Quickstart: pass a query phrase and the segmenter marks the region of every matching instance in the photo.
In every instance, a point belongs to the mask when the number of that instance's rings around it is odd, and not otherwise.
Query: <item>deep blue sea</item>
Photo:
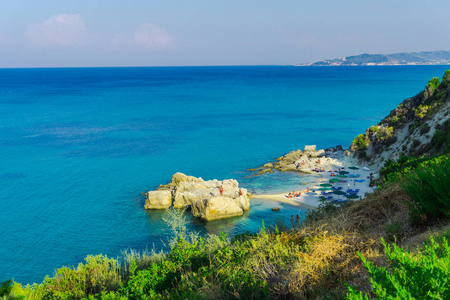
[[[201,177],[206,180],[236,178],[244,187],[256,193],[291,190],[306,180],[299,175],[285,174],[249,178],[246,169],[259,166],[294,149],[303,149],[304,144],[315,144],[320,148],[338,145],[349,146],[354,137],[371,125],[376,124],[403,100],[420,92],[431,77],[442,75],[449,66],[319,67],[259,66],[252,67],[92,68],[44,69],[0,69],[0,280],[12,278],[21,283],[41,282],[58,267],[77,265],[89,254],[105,254],[115,258],[124,249],[161,248],[171,235],[169,227],[161,220],[165,212],[143,210],[144,192],[170,180],[175,171]],[[189,229],[205,233],[227,232],[230,236],[247,231],[257,231],[264,219],[266,225],[305,211],[301,208],[260,200],[252,200],[250,212],[241,217],[206,223],[195,220],[188,213]],[[270,210],[275,206],[281,207],[281,212],[275,214]]]

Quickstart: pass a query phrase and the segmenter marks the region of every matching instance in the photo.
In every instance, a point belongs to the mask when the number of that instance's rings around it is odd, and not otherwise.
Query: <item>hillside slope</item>
[[[417,156],[425,154],[439,154],[450,149],[450,70],[445,72],[442,81],[436,77],[431,79],[423,91],[415,96],[405,100],[378,124],[367,129],[364,134],[360,134],[355,138],[350,147],[351,155],[370,164],[375,165],[382,166],[387,159],[397,160],[401,155]]]

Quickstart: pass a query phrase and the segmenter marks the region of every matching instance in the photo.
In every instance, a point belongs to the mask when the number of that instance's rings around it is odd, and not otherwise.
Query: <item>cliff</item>
[[[442,81],[436,77],[430,80],[423,91],[413,97],[406,99],[386,117],[376,125],[366,129],[365,133],[359,135],[355,138],[350,147],[350,155],[355,157],[370,164],[377,165],[381,167],[387,159],[395,160],[404,155],[411,156],[430,155],[448,152],[450,148],[450,100],[450,69],[443,76]]]

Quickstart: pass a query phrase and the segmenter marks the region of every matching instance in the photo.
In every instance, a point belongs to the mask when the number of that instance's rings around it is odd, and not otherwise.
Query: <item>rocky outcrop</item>
[[[450,142],[450,117],[449,113],[450,109],[450,70],[445,73],[441,81],[437,77],[430,80],[424,90],[415,96],[405,100],[378,124],[367,129],[364,133],[357,136],[352,143],[350,147],[350,155],[359,159],[361,163],[366,163],[373,165],[383,166],[385,161],[389,159],[396,160],[403,155],[408,155],[417,156],[427,154],[437,154],[442,153]]]
[[[283,172],[288,171],[301,172],[308,173],[312,172],[312,169],[319,168],[323,165],[338,164],[338,162],[334,159],[332,157],[338,154],[343,154],[342,148],[339,144],[336,148],[332,148],[316,150],[316,145],[306,145],[303,150],[294,150],[278,158],[274,163],[266,163],[261,167],[248,170],[251,171],[258,171],[255,176],[270,172],[271,173],[275,171],[275,170]]]
[[[233,217],[242,215],[244,210],[242,208],[235,199],[227,196],[217,196],[207,199],[198,200],[192,204],[191,211],[194,216],[199,218],[205,221],[209,221],[213,220]],[[243,202],[248,201],[248,199]]]
[[[145,209],[162,209],[170,207],[172,203],[172,192],[167,190],[159,190],[157,191],[151,191],[146,194]]]
[[[148,191],[144,209],[162,209],[172,207],[176,208],[191,207],[194,216],[197,216],[205,220],[211,220],[232,217],[238,215],[242,215],[244,211],[249,210],[250,206],[248,190],[239,187],[239,183],[235,179],[230,179],[221,181],[217,180],[204,181],[203,179],[185,175],[182,173],[177,173],[172,176],[172,182],[166,185],[161,185],[159,189],[155,191]],[[239,209],[240,214],[236,213]],[[222,194],[219,190],[222,189]]]

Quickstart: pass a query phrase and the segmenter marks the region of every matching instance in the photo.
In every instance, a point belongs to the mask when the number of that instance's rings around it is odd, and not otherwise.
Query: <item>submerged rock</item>
[[[208,181],[181,173],[177,173],[172,176],[172,182],[166,185],[162,185],[158,191],[148,191],[144,209],[162,209],[170,207],[178,208],[191,207],[193,215],[205,220],[210,220],[226,218],[242,215],[244,210],[249,210],[250,205],[248,191],[243,188],[239,188],[239,184],[236,180],[231,179],[220,181],[215,179]],[[222,187],[222,193],[219,191]],[[233,203],[229,202],[230,198]]]

